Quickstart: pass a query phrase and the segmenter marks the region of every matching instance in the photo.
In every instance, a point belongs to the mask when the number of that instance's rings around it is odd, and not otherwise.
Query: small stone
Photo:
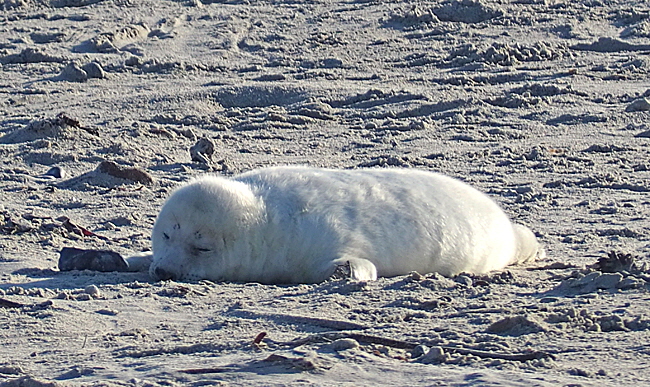
[[[578,376],[590,378],[594,376],[592,374],[590,371],[582,369],[576,368],[574,369],[572,369],[568,370],[570,374]]]
[[[419,273],[415,271],[411,272],[410,271],[408,278],[414,281],[421,281],[424,277]]]
[[[189,128],[185,128],[187,129],[177,130],[175,129],[174,131],[179,134],[191,140],[196,140],[196,134]]]
[[[85,293],[83,293],[76,296],[75,295],[75,300],[78,301],[88,301],[92,300],[92,298],[89,294]]]
[[[465,275],[458,275],[455,279],[454,278],[455,282],[462,284],[468,287],[470,287],[473,285],[473,281],[469,276]]]
[[[88,74],[82,69],[73,63],[69,63],[63,70],[60,75],[62,79],[72,82],[85,82],[88,78]]]
[[[600,325],[596,323],[591,323],[593,324],[588,324],[586,327],[586,331],[591,332],[600,332],[601,330],[601,329]]]
[[[610,273],[612,274],[607,273],[600,276],[594,280],[594,286],[598,289],[608,289],[615,288],[621,282],[623,278],[622,274],[618,273]]]
[[[105,78],[105,73],[103,69],[99,63],[95,62],[90,62],[83,66],[82,68],[86,73],[89,79],[90,78],[96,78],[101,79]]]
[[[286,79],[286,76],[283,74],[265,74],[255,78],[253,79],[257,81],[264,82],[281,81]]]
[[[324,68],[339,68],[343,67],[343,61],[337,58],[329,58],[322,60],[321,65]]]
[[[102,161],[96,169],[100,172],[105,173],[115,177],[133,181],[145,185],[152,185],[154,181],[153,177],[145,171],[139,168],[122,166],[112,161]]]
[[[540,322],[534,320],[522,315],[518,315],[516,316],[508,316],[493,323],[485,330],[489,333],[512,336],[518,336],[546,331],[545,327],[542,326]]]
[[[54,298],[58,299],[65,300],[69,299],[69,297],[67,293],[65,292],[61,292]]]
[[[85,368],[77,366],[73,366],[72,369],[66,372],[61,375],[59,375],[59,379],[66,380],[80,378],[78,377],[93,375],[96,371],[92,368]],[[32,384],[29,385],[32,386]]]
[[[127,271],[128,265],[122,256],[118,253],[106,250],[88,250],[65,247],[60,252],[58,266],[60,271],[83,270],[90,270],[104,272],[110,272],[115,271],[122,272]]]
[[[210,139],[206,137],[201,137],[190,149],[191,160],[197,162],[205,164],[209,164],[215,149],[215,145]]]
[[[442,347],[438,346],[434,346],[425,354],[420,358],[421,362],[426,364],[443,362],[447,359],[447,355]]]
[[[411,351],[411,355],[413,359],[418,358],[428,353],[429,349],[426,345],[418,345]]]
[[[63,168],[56,166],[51,168],[44,174],[47,176],[51,176],[55,178],[63,178],[65,175],[65,171]]]
[[[10,375],[14,375],[23,374],[26,372],[20,366],[8,365],[2,365],[4,366],[0,366],[0,374]]]
[[[371,130],[379,128],[377,124],[373,122],[370,122],[365,125],[365,129]]]
[[[621,331],[628,331],[623,320],[620,316],[614,315],[604,316],[598,319],[598,325],[600,326],[600,330],[604,332]]]
[[[24,288],[16,286],[13,286],[7,289],[7,293],[13,295],[25,295],[26,293]]]
[[[34,378],[34,377],[28,375],[26,376],[22,376],[18,378],[12,380],[4,381],[0,384],[4,387],[18,387],[22,386],[39,387],[54,387],[61,386],[60,383],[43,379]]]
[[[88,294],[94,298],[98,298],[99,297],[101,293],[99,288],[95,285],[88,285],[84,290],[85,293]]]
[[[339,351],[358,348],[359,344],[357,340],[350,338],[343,338],[334,341],[331,344],[333,350],[338,352]]]
[[[594,271],[585,276],[581,278],[579,278],[570,283],[571,288],[572,287],[580,287],[588,285],[595,281],[597,278],[601,276],[601,272]]]
[[[99,309],[101,310],[97,310],[96,313],[104,315],[113,316],[115,316],[119,314],[119,311],[110,309]]]
[[[451,120],[453,124],[463,124],[467,123],[467,121],[463,115],[459,113],[458,113],[452,117]]]
[[[142,59],[136,56],[132,56],[128,58],[124,61],[125,66],[136,67],[141,66],[142,64]]]
[[[645,285],[645,281],[641,279],[632,277],[627,277],[629,278],[625,278],[616,285],[617,288],[623,290],[641,288]]]
[[[646,98],[642,98],[634,101],[627,106],[625,110],[626,112],[645,111],[650,111],[650,101]]]

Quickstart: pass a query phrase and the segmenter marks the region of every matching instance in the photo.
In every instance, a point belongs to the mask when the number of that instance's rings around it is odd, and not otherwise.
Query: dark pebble
[[[45,175],[50,176],[52,176],[56,178],[63,178],[65,175],[65,171],[60,167],[56,166],[51,168],[45,173]]]
[[[106,250],[88,250],[65,247],[61,250],[58,265],[60,271],[83,270],[90,270],[104,272],[111,272],[115,271],[122,272],[128,271],[128,264],[120,254]]]

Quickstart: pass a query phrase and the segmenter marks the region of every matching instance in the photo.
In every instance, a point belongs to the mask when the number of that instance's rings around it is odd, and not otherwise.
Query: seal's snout
[[[158,280],[174,280],[176,279],[174,273],[171,272],[159,267],[158,267],[153,270],[154,277]]]

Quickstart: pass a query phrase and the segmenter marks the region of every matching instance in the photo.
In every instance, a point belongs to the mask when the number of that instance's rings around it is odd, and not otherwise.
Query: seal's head
[[[202,279],[221,280],[225,273],[242,264],[241,260],[250,255],[250,245],[247,241],[254,233],[253,231],[263,215],[263,205],[246,184],[215,176],[204,176],[176,189],[167,200],[160,211],[152,231],[153,262],[150,267],[150,275],[157,280],[195,281]]]

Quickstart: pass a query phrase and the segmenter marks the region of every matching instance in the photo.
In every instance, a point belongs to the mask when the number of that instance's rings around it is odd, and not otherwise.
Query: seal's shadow
[[[0,284],[0,289],[8,289],[15,286],[27,289],[34,288],[41,288],[53,290],[60,289],[74,289],[83,288],[89,285],[115,285],[127,283],[139,282],[152,283],[153,281],[147,272],[99,272],[87,270],[76,270],[63,272],[50,269],[32,268],[23,268],[10,273],[13,275],[24,276],[32,280],[25,282],[8,282]]]

